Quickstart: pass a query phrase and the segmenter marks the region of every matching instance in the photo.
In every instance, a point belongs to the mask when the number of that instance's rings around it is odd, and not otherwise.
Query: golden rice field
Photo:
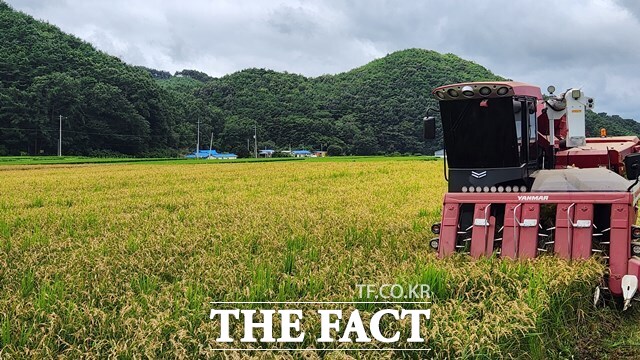
[[[0,166],[0,358],[176,358],[281,359],[440,358],[554,358],[597,353],[600,339],[616,325],[616,310],[594,310],[590,305],[591,292],[604,270],[595,260],[571,264],[546,256],[530,263],[487,259],[473,262],[462,256],[439,261],[428,245],[431,224],[438,220],[445,187],[441,161],[381,159],[374,161],[305,161],[250,163],[161,163],[25,166]],[[320,348],[363,348],[364,344],[335,343],[318,345],[311,335],[295,347],[316,351],[219,351],[247,344],[216,342],[220,322],[208,319],[212,301],[357,301],[356,284],[428,284],[432,291],[431,304],[413,306],[431,308],[431,319],[421,325],[426,342],[393,344],[396,349],[431,348],[429,353],[407,350],[372,352],[324,350]],[[380,305],[357,305],[365,322]],[[408,333],[408,323],[399,321],[390,329]],[[304,322],[308,334],[318,329],[318,321]],[[354,305],[345,305],[346,314],[355,309]],[[285,348],[284,344],[254,345]],[[384,346],[374,342],[366,347]]]

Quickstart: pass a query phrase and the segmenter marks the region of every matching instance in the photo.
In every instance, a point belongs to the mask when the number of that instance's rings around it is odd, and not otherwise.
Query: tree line
[[[261,69],[247,69],[217,79],[199,71],[186,69],[176,73],[125,64],[119,59],[99,51],[87,43],[48,24],[16,11],[0,0],[0,116],[0,155],[40,154],[51,155],[57,152],[59,127],[62,122],[62,144],[65,155],[81,155],[178,156],[194,150],[196,142],[196,123],[200,123],[201,143],[207,148],[212,135],[214,149],[248,156],[252,153],[254,127],[257,131],[260,148],[285,149],[289,148],[330,149],[332,154],[366,155],[392,153],[431,154],[442,147],[442,138],[426,142],[421,139],[421,120],[427,108],[436,104],[429,90],[443,84],[465,81],[498,80],[502,79],[481,66],[453,55],[418,49],[412,49],[396,52],[345,73],[312,77]],[[587,129],[607,127],[611,135],[638,133],[638,123],[602,114],[589,114]]]

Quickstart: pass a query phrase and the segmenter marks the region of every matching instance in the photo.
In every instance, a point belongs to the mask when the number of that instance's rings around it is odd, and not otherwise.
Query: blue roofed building
[[[193,158],[208,159],[237,159],[237,155],[230,153],[219,153],[215,150],[201,150],[198,152],[194,152],[185,156],[186,158],[195,159]]]
[[[293,150],[292,152],[291,150],[291,155],[295,157],[310,157],[313,155],[310,151],[306,150]]]
[[[258,156],[268,158],[272,157],[275,152],[275,150],[267,149],[263,149],[265,150],[259,150]]]

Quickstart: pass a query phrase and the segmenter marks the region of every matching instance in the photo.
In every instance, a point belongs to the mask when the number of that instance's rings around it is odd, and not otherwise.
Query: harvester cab
[[[637,215],[637,202],[640,192],[637,177],[640,172],[640,141],[636,136],[614,137],[601,136],[591,138],[586,136],[585,113],[594,106],[594,100],[588,97],[579,89],[570,89],[556,96],[554,87],[548,87],[549,96],[543,97],[538,87],[518,82],[477,82],[441,86],[432,91],[439,104],[445,151],[445,176],[448,182],[448,192],[445,196],[441,222],[433,225],[432,230],[437,236],[429,243],[444,257],[456,252],[466,253],[474,257],[497,255],[512,258],[530,258],[549,253],[568,259],[582,259],[599,255],[607,265],[608,269],[602,286],[598,287],[595,298],[604,290],[623,298],[626,308],[635,294],[640,273],[640,229],[634,226]],[[435,138],[435,118],[425,118],[425,138]]]
[[[531,175],[543,166],[538,146],[536,112],[537,101],[542,97],[538,88],[526,86],[527,91],[516,94],[513,86],[502,86],[495,84],[459,84],[436,89],[434,93],[440,101],[440,114],[448,165],[449,192],[481,192],[494,186],[501,186],[508,190],[524,191],[532,185]]]

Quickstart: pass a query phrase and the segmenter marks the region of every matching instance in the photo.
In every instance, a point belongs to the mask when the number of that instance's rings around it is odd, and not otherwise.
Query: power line
[[[139,135],[128,134],[108,133],[102,133],[88,132],[80,131],[66,130],[62,130],[63,133],[68,133],[85,134],[89,135],[110,136],[129,137],[133,137],[141,139],[145,138]],[[27,131],[31,131],[52,132],[57,132],[57,129],[37,128],[18,128],[4,127],[0,127],[0,130],[4,130]]]

